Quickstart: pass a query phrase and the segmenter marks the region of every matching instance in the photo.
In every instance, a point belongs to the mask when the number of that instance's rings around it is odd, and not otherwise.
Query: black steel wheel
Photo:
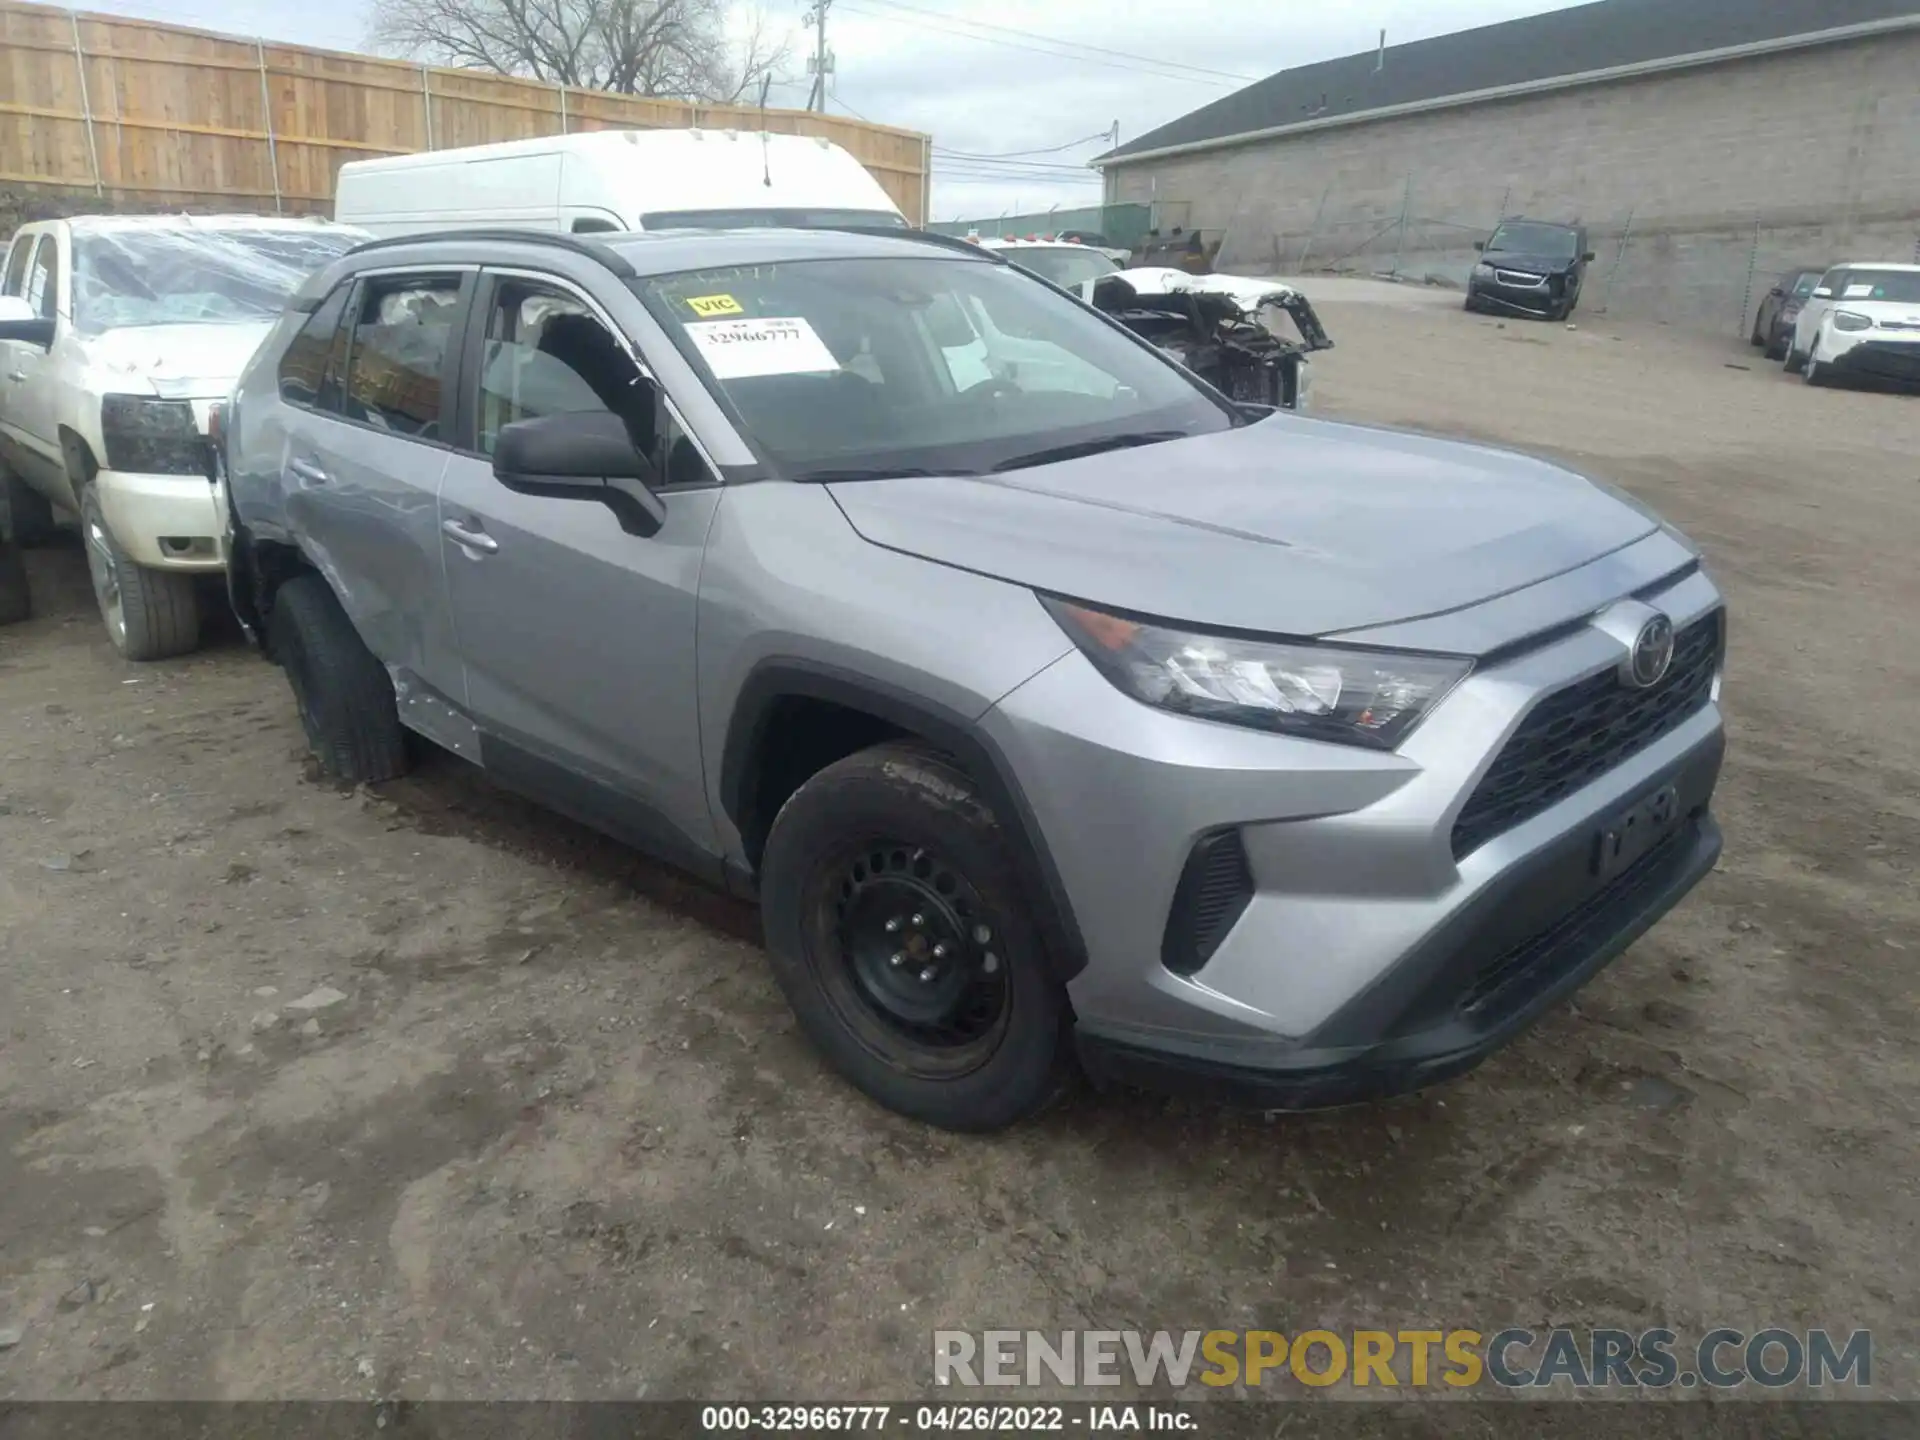
[[[772,967],[810,1039],[861,1090],[890,1109],[946,1128],[968,1131],[998,1130],[1031,1114],[1059,1092],[1066,1072],[1065,999],[1031,911],[1021,869],[999,821],[967,775],[944,756],[916,745],[888,743],[827,766],[791,795],[774,822],[760,868],[761,905]]]

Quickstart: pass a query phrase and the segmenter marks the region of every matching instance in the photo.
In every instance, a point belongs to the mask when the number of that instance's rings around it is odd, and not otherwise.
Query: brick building
[[[1599,256],[1585,291],[1586,309],[1652,315],[1732,333],[1742,325],[1774,270],[1840,258],[1913,260],[1920,243],[1920,0],[1602,0],[1587,5],[1285,70],[1100,156],[1108,202],[1151,202],[1160,218],[1221,241],[1220,268],[1248,272],[1333,269],[1462,280],[1474,257],[1471,245],[1504,215],[1586,223]]]

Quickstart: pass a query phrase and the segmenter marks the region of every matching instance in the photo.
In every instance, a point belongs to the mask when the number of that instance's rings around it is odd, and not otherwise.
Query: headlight
[[[1475,275],[1491,276],[1495,274],[1495,265],[1485,262],[1479,262],[1472,268]]]
[[[1067,601],[1042,597],[1049,611],[1087,657],[1121,690],[1144,703],[1185,714],[1330,742],[1391,749],[1412,730],[1471,669],[1470,660],[1444,655],[1388,652],[1260,640],[1173,629],[1093,609]]]
[[[1848,332],[1859,332],[1872,329],[1875,321],[1869,316],[1855,312],[1840,310],[1834,313],[1833,324],[1835,329]]]
[[[190,402],[127,394],[111,394],[103,397],[101,420],[108,469],[128,472],[166,474],[202,474],[204,470],[204,443],[198,431]]]

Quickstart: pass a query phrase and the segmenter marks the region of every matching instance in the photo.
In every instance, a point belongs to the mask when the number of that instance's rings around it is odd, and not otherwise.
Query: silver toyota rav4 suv
[[[288,677],[314,754],[339,777],[379,782],[406,767],[411,731],[556,808],[759,900],[772,967],[812,1041],[856,1085],[892,1109],[955,1129],[993,1129],[1030,1114],[1077,1061],[1094,1080],[1196,1090],[1269,1108],[1312,1108],[1400,1092],[1466,1070],[1587,980],[1711,870],[1722,843],[1708,807],[1722,757],[1723,602],[1686,540],[1631,501],[1562,468],[1500,450],[1236,406],[1089,306],[975,247],[916,234],[758,231],[596,237],[476,232],[364,244],[313,278],[241,380],[224,428],[234,601]]]

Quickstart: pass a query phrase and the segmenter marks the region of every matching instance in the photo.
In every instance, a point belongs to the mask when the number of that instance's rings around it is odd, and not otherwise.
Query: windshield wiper
[[[1150,445],[1188,437],[1186,432],[1173,430],[1126,433],[1051,447],[1015,456],[994,465],[992,469],[995,473],[1091,456],[1113,450]]]

